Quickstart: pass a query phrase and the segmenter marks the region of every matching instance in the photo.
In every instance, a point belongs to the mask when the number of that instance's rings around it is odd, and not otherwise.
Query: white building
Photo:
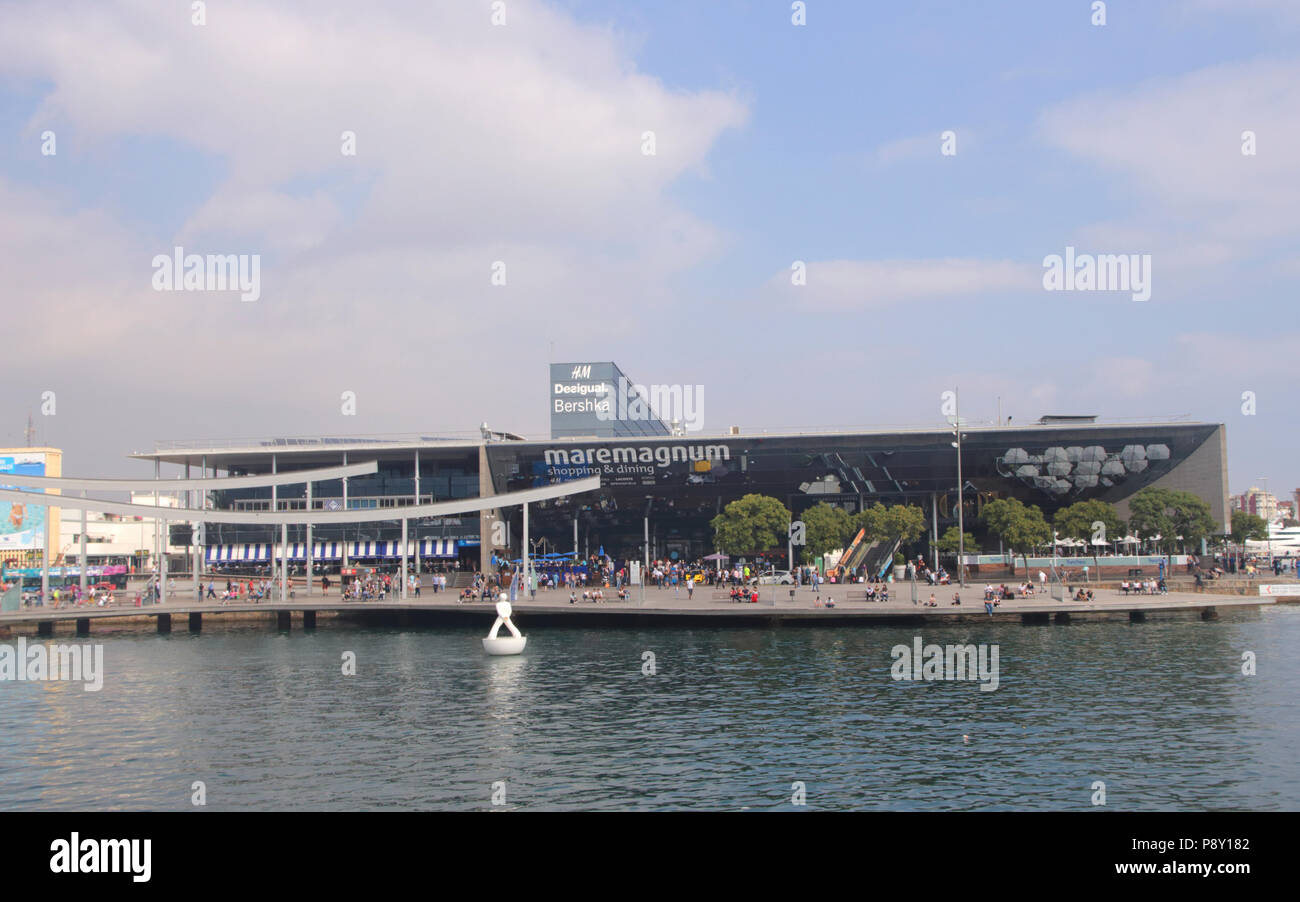
[[[125,564],[134,567],[136,573],[147,572],[154,566],[155,532],[156,519],[152,517],[133,517],[89,511],[86,516],[86,556],[88,565]],[[59,540],[51,555],[51,563],[57,565],[74,565],[80,563],[80,543],[82,528],[82,511],[63,507],[61,515]],[[131,504],[154,505],[154,493],[131,493]],[[161,494],[158,503],[160,507],[178,507],[177,498]],[[185,555],[189,550],[184,547],[168,545],[168,555]]]

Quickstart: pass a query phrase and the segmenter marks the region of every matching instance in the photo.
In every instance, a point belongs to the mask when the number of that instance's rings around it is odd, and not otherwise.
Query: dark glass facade
[[[534,516],[534,533],[554,534],[564,548],[566,521],[570,548],[573,511],[597,528],[600,544],[636,554],[643,544],[646,511],[665,538],[660,547],[681,546],[686,555],[711,552],[711,518],[728,502],[752,492],[776,497],[796,514],[824,500],[853,512],[877,502],[916,504],[938,517],[940,531],[956,523],[957,465],[956,435],[946,431],[902,433],[731,437],[695,440],[679,437],[661,439],[498,444],[487,447],[495,491],[500,493],[600,474],[604,483],[597,497],[555,501]],[[1165,476],[1217,438],[1221,427],[1211,424],[1184,425],[1040,427],[965,430],[962,442],[962,473],[968,530],[986,501],[1009,496],[1041,507],[1049,518],[1058,508],[1086,498],[1118,503]],[[1209,501],[1218,518],[1223,519],[1224,482],[1212,474],[1186,486]]]

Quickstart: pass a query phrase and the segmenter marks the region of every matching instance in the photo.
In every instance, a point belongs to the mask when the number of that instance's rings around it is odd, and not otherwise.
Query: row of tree
[[[1121,520],[1113,505],[1099,500],[1080,501],[1058,510],[1049,524],[1040,508],[1012,498],[998,499],[984,505],[979,518],[988,531],[1014,553],[1024,555],[1053,542],[1053,533],[1096,547],[1117,543],[1132,531],[1162,550],[1199,546],[1202,539],[1217,539],[1217,526],[1207,502],[1189,492],[1147,486],[1135,494],[1129,502],[1130,516],[1127,523]],[[902,504],[889,506],[878,503],[854,515],[824,502],[805,510],[800,517],[804,525],[804,549],[811,557],[846,547],[860,530],[866,529],[864,540],[913,542],[926,533],[926,518],[920,506]],[[730,554],[746,554],[785,545],[794,516],[778,499],[751,493],[727,505],[712,522],[717,548]],[[1267,524],[1259,517],[1238,511],[1232,515],[1231,537],[1235,543],[1268,537]],[[955,553],[963,537],[956,527],[949,528],[936,545],[940,553]],[[971,551],[979,547],[975,535],[964,533],[964,546]]]
[[[823,502],[806,509],[798,519],[804,524],[802,549],[811,557],[846,547],[860,531],[865,530],[864,542],[901,540],[905,545],[925,534],[926,523],[923,511],[915,505],[885,505],[878,502],[855,515]],[[746,554],[783,546],[788,540],[794,516],[777,498],[755,494],[749,494],[729,504],[712,521],[717,549],[730,554]]]
[[[1101,500],[1080,501],[1058,510],[1049,524],[1037,506],[1024,504],[1015,498],[999,499],[984,506],[980,517],[990,532],[1015,553],[1026,554],[1033,549],[1053,544],[1054,535],[1084,543],[1093,548],[1118,545],[1132,532],[1162,551],[1173,551],[1182,547],[1198,547],[1202,539],[1216,540],[1218,527],[1208,503],[1193,493],[1149,486],[1136,493],[1129,501],[1130,516],[1127,522],[1121,520],[1114,506]]]

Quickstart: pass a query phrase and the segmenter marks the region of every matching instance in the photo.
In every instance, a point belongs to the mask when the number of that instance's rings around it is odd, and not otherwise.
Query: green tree
[[[952,526],[940,537],[936,545],[937,550],[942,554],[955,554],[960,550],[959,542],[963,537],[956,526]],[[964,547],[968,552],[978,548],[977,539],[970,533],[964,533]]]
[[[1269,539],[1269,530],[1267,522],[1259,516],[1240,510],[1234,510],[1231,515],[1231,540],[1238,545],[1243,544],[1248,540],[1254,540],[1263,541]]]
[[[1113,542],[1125,535],[1125,526],[1112,504],[1098,500],[1088,500],[1074,503],[1057,511],[1053,519],[1053,527],[1060,535],[1087,543],[1093,554],[1095,563],[1100,546],[1094,543],[1094,537],[1105,543]],[[1093,524],[1101,524],[1100,530]]]
[[[1107,542],[1112,542],[1124,536],[1124,525],[1113,505],[1099,500],[1088,500],[1074,503],[1057,511],[1053,518],[1053,527],[1062,536],[1090,543],[1098,531],[1093,524],[1102,523],[1100,539]]]
[[[757,494],[748,494],[728,504],[711,522],[715,535],[715,544],[720,550],[729,554],[744,554],[761,552],[776,547],[785,545],[792,516],[788,509],[776,498]]]
[[[821,502],[803,512],[799,518],[806,524],[804,551],[811,557],[822,555],[833,550],[846,547],[857,530],[853,526],[849,514],[841,508],[835,507],[825,502]]]
[[[1190,545],[1212,536],[1218,527],[1205,501],[1189,492],[1148,486],[1135,494],[1129,501],[1130,513],[1129,527],[1148,539],[1160,534],[1159,547],[1171,550],[1179,544]]]
[[[897,539],[903,544],[910,544],[926,533],[926,521],[924,513],[919,506],[911,505],[894,505],[888,509],[886,520],[890,539]]]
[[[854,516],[852,523],[854,529],[866,529],[866,541],[891,541],[898,540],[905,544],[909,544],[924,534],[926,525],[924,513],[920,508],[914,505],[895,505],[887,507],[879,501]]]
[[[1036,546],[1051,542],[1052,532],[1043,515],[1041,509],[1032,505],[1026,505],[1014,498],[994,500],[985,505],[980,517],[992,533],[998,536],[1014,552],[1018,552],[1027,559],[1028,553]]]

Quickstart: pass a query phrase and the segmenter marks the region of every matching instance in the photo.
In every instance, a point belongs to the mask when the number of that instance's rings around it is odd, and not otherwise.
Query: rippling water
[[[481,652],[478,629],[379,629],[326,625],[313,632],[276,633],[265,626],[103,637],[107,675],[98,694],[67,683],[0,683],[0,807],[11,809],[189,809],[193,781],[204,781],[209,809],[492,809],[493,782],[505,781],[505,809],[790,809],[793,782],[805,783],[809,809],[1091,809],[1094,780],[1105,781],[1108,809],[1300,809],[1299,607],[1288,606],[1221,620],[1039,626],[979,623],[941,628],[629,629],[533,628],[526,656],[492,659]],[[920,634],[927,643],[998,643],[1001,686],[981,693],[976,682],[894,682],[889,649]],[[1242,652],[1258,655],[1258,676],[1241,675]],[[356,653],[357,675],[342,676],[342,655]],[[654,651],[656,674],[642,675],[644,651]]]

